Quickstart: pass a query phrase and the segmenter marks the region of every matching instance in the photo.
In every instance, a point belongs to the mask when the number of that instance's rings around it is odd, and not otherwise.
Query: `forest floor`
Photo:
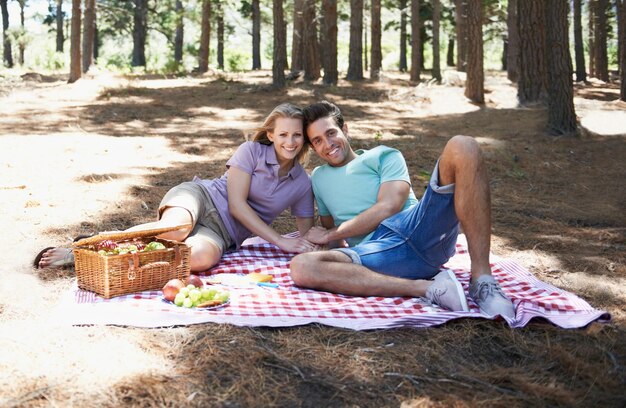
[[[586,130],[573,137],[556,137],[546,134],[547,111],[541,106],[518,108],[515,89],[500,71],[486,73],[487,104],[481,108],[468,102],[454,79],[443,85],[410,85],[406,74],[387,72],[381,82],[345,82],[333,87],[297,81],[281,91],[272,90],[269,71],[173,78],[149,75],[122,77],[99,71],[69,85],[65,76],[0,71],[0,229],[1,262],[0,267],[0,406],[212,406],[235,407],[294,406],[414,407],[423,406],[582,406],[624,407],[626,397],[626,105],[618,100],[619,85],[593,82],[576,86],[576,111]],[[303,104],[330,99],[342,108],[356,147],[370,148],[380,142],[400,149],[405,155],[418,197],[441,149],[450,137],[460,133],[478,138],[485,151],[492,179],[493,223],[493,252],[516,260],[542,280],[577,294],[595,307],[612,313],[611,324],[594,323],[579,330],[564,330],[539,320],[514,331],[501,321],[465,319],[429,329],[399,329],[359,332],[316,325],[279,329],[210,324],[160,329],[143,329],[109,326],[59,327],[50,316],[61,295],[71,287],[74,270],[35,270],[30,263],[42,247],[69,243],[77,234],[122,229],[153,219],[156,206],[168,188],[197,175],[205,179],[222,175],[226,159],[243,140],[244,131],[255,126],[276,104],[286,101]],[[296,229],[289,217],[280,217],[275,224],[282,233]],[[308,170],[320,162],[313,157]]]

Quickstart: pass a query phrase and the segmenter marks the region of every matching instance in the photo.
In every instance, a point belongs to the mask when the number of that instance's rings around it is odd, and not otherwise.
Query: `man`
[[[488,316],[500,315],[515,319],[515,309],[491,274],[489,259],[491,226],[490,215],[490,193],[488,179],[480,148],[474,139],[466,136],[455,136],[446,145],[435,167],[427,190],[418,204],[412,191],[407,168],[400,151],[383,146],[367,151],[353,151],[347,138],[348,130],[340,111],[334,104],[324,101],[305,108],[305,131],[316,153],[327,163],[313,170],[312,180],[322,226],[311,229],[305,236],[310,242],[328,246],[334,250],[304,253],[294,257],[290,265],[293,281],[300,286],[357,296],[401,296],[424,297],[444,308],[456,311],[469,311],[462,287],[451,271],[439,272],[439,267],[453,255],[460,222],[467,237],[471,262],[470,295]]]

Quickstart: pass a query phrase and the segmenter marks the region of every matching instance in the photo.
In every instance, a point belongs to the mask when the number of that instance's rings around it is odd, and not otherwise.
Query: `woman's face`
[[[268,137],[273,143],[277,158],[280,164],[285,164],[294,160],[302,149],[304,144],[303,123],[301,119],[280,117],[275,122],[274,130],[272,132],[268,132]]]

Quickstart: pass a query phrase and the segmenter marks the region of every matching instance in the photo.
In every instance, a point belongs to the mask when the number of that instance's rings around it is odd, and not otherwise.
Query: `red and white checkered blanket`
[[[248,241],[239,251],[225,255],[221,263],[200,277],[207,279],[212,275],[225,273],[242,274],[257,272],[273,275],[272,282],[279,284],[278,288],[262,287],[251,284],[230,286],[231,298],[229,305],[211,310],[182,308],[162,301],[161,291],[147,291],[106,300],[92,293],[74,287],[61,303],[59,310],[59,319],[70,324],[107,324],[143,327],[157,327],[196,324],[205,322],[226,323],[242,326],[259,326],[282,327],[315,323],[358,330],[398,327],[425,327],[439,325],[453,319],[471,317],[485,317],[469,297],[470,312],[450,312],[419,298],[356,297],[339,295],[295,287],[290,277],[288,265],[292,256],[257,238]],[[492,272],[506,293],[514,302],[517,312],[515,320],[507,321],[511,327],[524,327],[533,317],[543,318],[562,328],[578,328],[596,320],[605,321],[611,319],[608,313],[593,308],[585,301],[573,294],[540,281],[516,262],[492,256]],[[453,270],[467,292],[470,275],[470,262],[465,239],[461,234],[457,243],[457,254],[443,267]]]

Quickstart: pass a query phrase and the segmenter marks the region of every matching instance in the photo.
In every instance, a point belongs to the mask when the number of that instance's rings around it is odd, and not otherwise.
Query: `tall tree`
[[[441,0],[433,0],[433,16],[432,37],[433,57],[432,76],[439,84],[442,79],[441,71],[440,52],[440,27],[441,5]]]
[[[304,28],[304,12],[305,0],[294,0],[293,11],[293,23],[292,44],[291,67],[291,71],[294,72],[300,71],[304,69],[304,50],[303,46]]]
[[[370,74],[370,78],[375,80],[379,79],[382,66],[382,54],[381,41],[382,37],[381,20],[381,0],[371,0],[371,53]]]
[[[83,26],[82,51],[82,71],[87,73],[93,62],[94,48],[96,21],[96,0],[85,0],[85,4]]]
[[[551,0],[549,5],[546,9],[546,45],[549,50],[546,54],[547,58],[548,110],[548,128],[551,133],[556,135],[569,134],[576,130],[576,118],[573,100],[572,65],[569,48],[568,29],[568,15],[569,7],[568,0]]]
[[[210,32],[211,2],[210,0],[203,0],[202,5],[202,11],[201,28],[198,66],[198,70],[200,73],[204,73],[208,71],[210,48],[209,50],[210,40]]]
[[[595,69],[596,77],[601,80],[607,82],[609,81],[608,72],[607,39],[607,12],[608,0],[595,0],[597,3],[594,9],[594,51]]]
[[[400,16],[400,41],[399,54],[399,70],[402,72],[406,72],[408,68],[407,61],[407,28],[406,30],[407,22],[407,0],[399,0]]]
[[[131,65],[135,67],[138,66],[146,66],[145,48],[147,36],[147,0],[134,0],[134,10],[133,43],[133,49]]]
[[[72,0],[71,34],[70,45],[70,73],[68,82],[72,83],[80,79],[81,75],[81,0]]]
[[[574,20],[574,43],[576,67],[576,82],[582,82],[586,81],[586,74],[582,28],[582,0],[573,0]]]
[[[65,41],[64,32],[64,19],[63,4],[63,0],[56,0],[56,13],[55,17],[56,23],[56,52],[64,52],[64,39]]]
[[[465,96],[473,102],[483,104],[484,102],[484,81],[483,58],[483,37],[482,33],[483,13],[483,6],[481,0],[467,0],[467,63],[466,70],[467,76],[465,92]]]
[[[261,45],[261,23],[260,0],[252,0],[252,66],[252,70],[257,70],[261,69],[261,55],[260,51]]]
[[[273,54],[272,75],[274,88],[283,88],[286,82],[285,77],[286,58],[284,50],[286,47],[286,36],[283,11],[283,0],[273,0],[273,23],[274,39]]]
[[[322,29],[324,42],[323,47],[325,50],[323,62],[324,75],[323,82],[327,84],[336,84],[338,80],[337,55],[337,38],[338,34],[337,19],[337,0],[322,0],[322,17],[323,24]]]
[[[25,34],[26,36],[25,23],[25,17],[24,12],[26,0],[18,0],[19,5],[20,9],[20,34],[18,42],[19,52],[19,64],[23,66],[25,61],[24,60],[26,41]]]
[[[524,0],[518,2],[518,19],[520,43],[519,75],[518,80],[518,99],[521,104],[539,102],[545,92],[545,73],[544,18],[545,0]]]
[[[302,46],[303,50],[304,76],[305,80],[317,80],[320,76],[320,63],[318,43],[316,9],[314,1],[305,1],[303,12],[303,39]]]
[[[182,63],[183,56],[184,34],[184,10],[183,5],[181,0],[175,0],[175,17],[176,25],[175,29],[174,46],[174,60],[177,66]]]
[[[350,19],[349,55],[349,61],[348,70],[346,78],[349,80],[363,80],[363,62],[362,58],[363,46],[362,42],[363,34],[363,0],[350,0],[350,8],[351,12]]]
[[[455,19],[456,29],[457,51],[457,70],[463,72],[466,70],[467,58],[467,38],[468,34],[467,13],[467,0],[455,0]]]
[[[224,32],[225,28],[224,23],[224,13],[222,5],[222,0],[217,0],[215,4],[216,6],[217,33],[217,57],[218,69],[224,70]]]
[[[620,98],[622,101],[626,101],[626,0],[617,0],[618,8],[618,43],[619,55],[620,77],[621,86],[620,91]]]
[[[517,0],[509,0],[507,7],[507,30],[508,34],[507,39],[507,57],[506,66],[508,79],[512,82],[517,82],[519,66],[519,40]]]
[[[420,4],[419,0],[411,0],[411,58],[410,81],[415,82],[420,82],[422,62],[420,47],[421,42],[420,11]]]
[[[597,0],[588,0],[588,42],[589,74],[592,78],[597,76],[596,72],[595,55],[595,33],[594,26],[595,20],[593,16],[596,14],[595,9],[597,6]]]
[[[0,5],[2,16],[3,38],[3,61],[5,65],[10,68],[13,67],[12,47],[10,39],[8,32],[9,26],[9,14],[7,4],[7,0],[0,0]]]
[[[451,67],[455,66],[454,53],[455,44],[455,40],[453,36],[450,36],[448,40],[447,52],[446,59],[446,66]]]

